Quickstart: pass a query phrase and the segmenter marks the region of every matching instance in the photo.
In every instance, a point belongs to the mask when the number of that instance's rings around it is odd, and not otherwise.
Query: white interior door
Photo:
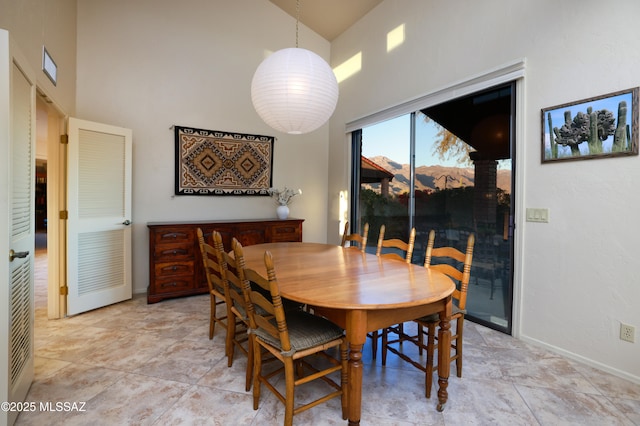
[[[35,77],[26,62],[11,43],[7,31],[0,30],[0,204],[0,244],[3,249],[0,264],[0,334],[2,341],[0,345],[0,402],[22,402],[33,380],[34,370],[34,248],[35,118]],[[19,412],[2,409],[0,413],[0,425],[13,424]]]
[[[67,314],[72,315],[132,298],[131,267],[131,175],[132,130],[71,118],[69,118],[68,170],[67,283],[68,287]]]

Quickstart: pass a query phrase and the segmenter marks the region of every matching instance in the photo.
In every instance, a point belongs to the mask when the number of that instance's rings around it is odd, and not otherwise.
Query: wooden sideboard
[[[191,295],[208,293],[208,286],[204,273],[196,229],[201,228],[205,236],[205,240],[211,243],[211,235],[214,229],[221,233],[225,250],[230,251],[233,236],[244,246],[274,242],[302,242],[302,219],[257,219],[237,221],[228,220],[220,221],[152,222],[148,223],[149,233],[149,283],[147,295],[147,303],[155,303],[165,299]]]

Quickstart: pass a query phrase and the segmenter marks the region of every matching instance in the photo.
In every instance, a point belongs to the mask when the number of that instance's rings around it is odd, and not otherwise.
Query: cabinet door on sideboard
[[[295,223],[291,223],[283,222],[281,223],[274,223],[272,227],[270,227],[270,233],[269,238],[270,242],[302,242],[302,226]]]
[[[213,244],[212,234],[214,230],[219,232],[221,234],[223,245],[226,251],[231,251],[231,242],[235,235],[235,227],[230,225],[228,226],[224,226],[212,224],[205,224],[207,225],[198,226],[202,229],[205,241],[212,246]],[[198,254],[200,254],[199,247],[198,248]]]
[[[273,225],[265,226],[261,226],[258,224],[249,223],[245,224],[238,224],[235,230],[235,238],[244,246],[254,245],[269,242],[271,242],[269,238],[269,229]]]

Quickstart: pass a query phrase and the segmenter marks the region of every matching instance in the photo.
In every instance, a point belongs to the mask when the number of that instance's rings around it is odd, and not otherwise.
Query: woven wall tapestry
[[[175,184],[175,194],[180,195],[268,195],[267,191],[272,185],[272,165],[274,137],[257,135],[253,135],[175,126],[176,163]]]

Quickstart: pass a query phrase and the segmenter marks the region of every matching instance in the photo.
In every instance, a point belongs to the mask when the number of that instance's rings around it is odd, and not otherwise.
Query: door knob
[[[127,219],[128,220],[125,220],[122,224],[127,226],[131,224],[131,221]]]
[[[14,260],[16,258],[24,258],[28,256],[29,255],[29,251],[19,252],[15,252],[12,248],[9,252],[9,258],[10,262]]]

